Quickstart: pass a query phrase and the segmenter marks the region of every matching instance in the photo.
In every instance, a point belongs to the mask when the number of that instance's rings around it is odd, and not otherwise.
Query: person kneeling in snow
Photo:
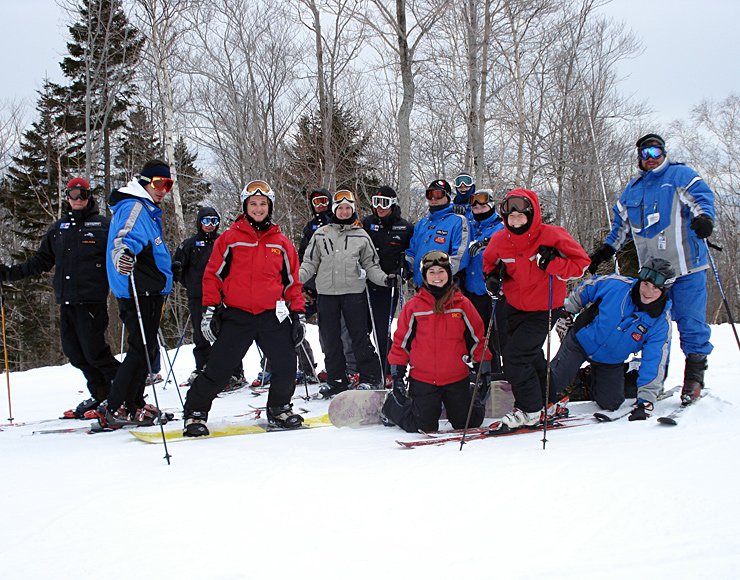
[[[663,384],[669,353],[671,334],[670,300],[667,294],[675,278],[675,272],[668,262],[660,258],[651,258],[640,269],[637,280],[615,274],[592,278],[581,283],[569,296],[565,306],[568,316],[557,323],[570,329],[564,335],[558,352],[551,364],[551,401],[557,401],[561,392],[572,382],[582,364],[588,359],[592,364],[594,401],[603,409],[616,410],[625,401],[623,363],[631,354],[643,351],[637,382],[637,402],[628,420],[643,420],[649,417]]]
[[[203,277],[203,313],[201,329],[205,338],[213,343],[204,372],[199,373],[187,394],[184,412],[185,426],[183,435],[196,437],[209,434],[206,422],[213,400],[227,385],[232,373],[255,340],[265,354],[273,363],[273,372],[267,404],[267,416],[270,424],[282,428],[298,428],[304,419],[292,411],[291,399],[295,389],[296,360],[295,347],[303,341],[305,330],[305,303],[298,278],[298,255],[293,245],[280,231],[279,226],[271,222],[275,196],[268,184],[260,180],[250,182],[241,193],[243,211],[230,228],[217,238]]]
[[[393,378],[393,390],[386,398],[381,415],[386,426],[397,425],[408,432],[437,430],[443,402],[447,412],[447,417],[455,429],[464,429],[472,396],[469,379],[470,368],[466,362],[483,362],[481,372],[490,374],[491,353],[488,349],[484,350],[485,332],[482,319],[473,305],[453,282],[450,255],[434,249],[423,256],[421,262],[422,288],[402,309],[388,358]],[[469,426],[478,427],[482,423],[485,411],[478,398],[474,403]],[[408,394],[404,382],[408,363],[410,364]]]

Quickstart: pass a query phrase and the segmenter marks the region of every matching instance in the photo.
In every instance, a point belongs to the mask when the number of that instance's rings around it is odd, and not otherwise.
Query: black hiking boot
[[[286,429],[300,428],[304,420],[302,416],[293,412],[291,403],[277,407],[267,407],[267,416],[269,425],[277,428]]]

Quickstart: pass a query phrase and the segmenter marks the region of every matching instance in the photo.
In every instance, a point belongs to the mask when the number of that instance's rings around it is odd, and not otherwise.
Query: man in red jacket
[[[562,228],[542,223],[541,212],[537,196],[533,191],[517,189],[508,193],[501,204],[499,213],[504,221],[506,228],[495,233],[483,254],[487,290],[494,295],[501,293],[507,298],[504,310],[507,322],[507,342],[503,350],[504,374],[512,389],[515,399],[515,408],[501,420],[507,429],[538,424],[545,397],[547,366],[542,347],[548,332],[549,306],[553,309],[551,319],[553,323],[561,314],[567,292],[566,280],[580,278],[591,262],[583,248]]]

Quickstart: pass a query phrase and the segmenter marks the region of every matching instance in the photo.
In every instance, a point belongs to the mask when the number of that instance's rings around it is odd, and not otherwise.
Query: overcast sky
[[[691,107],[704,98],[723,99],[731,92],[740,92],[740,66],[736,63],[740,50],[740,0],[614,0],[600,11],[626,23],[641,39],[645,50],[640,57],[621,63],[620,72],[625,78],[622,85],[623,92],[649,104],[661,122],[687,117]],[[0,0],[0,42],[1,66],[0,99],[16,98],[35,103],[35,90],[40,88],[44,76],[60,83],[62,77],[58,64],[65,51],[67,32],[62,23],[62,12],[53,0]]]

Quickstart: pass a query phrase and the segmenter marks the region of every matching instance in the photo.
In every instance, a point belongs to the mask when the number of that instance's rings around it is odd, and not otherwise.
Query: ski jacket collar
[[[125,197],[133,197],[138,198],[152,206],[159,208],[147,191],[139,184],[137,180],[132,180],[125,186],[112,192],[109,201],[109,206],[114,206]]]

